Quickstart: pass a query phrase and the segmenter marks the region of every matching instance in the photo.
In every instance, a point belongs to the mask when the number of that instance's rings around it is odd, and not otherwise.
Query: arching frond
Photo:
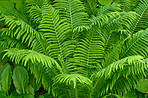
[[[66,21],[70,24],[73,31],[80,31],[84,29],[88,29],[88,16],[85,12],[84,6],[83,6],[81,1],[77,0],[55,0],[55,2],[54,6],[58,9],[59,9],[60,13],[61,13],[61,17],[65,19],[66,19]]]
[[[136,13],[132,12],[114,12],[106,13],[106,11],[104,11],[104,12],[96,17],[93,17],[89,20],[91,21],[91,25],[99,25],[97,26],[101,27],[108,32],[115,29],[116,27],[116,29],[123,28],[130,28],[130,26],[133,22],[135,19],[137,15]]]
[[[148,46],[147,48],[148,44],[147,45],[148,41],[148,29],[144,30],[142,30],[136,33],[128,40],[124,46],[124,47],[121,54],[121,58],[124,57],[134,55],[141,55],[145,57],[147,57],[147,54],[148,50],[147,52]]]
[[[130,11],[131,4],[134,3],[130,1],[132,0],[115,0],[115,3],[121,4],[121,9],[124,11]]]
[[[102,69],[97,73],[96,77],[100,77],[105,76],[105,78],[110,77],[112,74],[113,76],[113,73],[119,70],[123,70],[124,68],[125,66],[126,68],[125,64],[126,62],[128,66],[128,64],[131,65],[129,64],[134,64],[138,61],[140,61],[145,58],[139,55],[135,56],[129,56],[120,60],[119,60],[115,62],[114,62],[106,67]]]
[[[109,4],[104,6],[101,6],[98,10],[97,16],[101,14],[105,14],[111,12],[120,11],[121,10],[120,5],[121,4],[116,4],[114,3],[110,5]]]
[[[127,57],[117,61],[102,69],[98,72],[97,73],[93,73],[95,74],[92,76],[97,78],[92,78],[94,81],[94,85],[92,89],[92,95],[95,94],[99,94],[95,96],[101,96],[106,93],[110,90],[116,90],[116,87],[118,84],[117,80],[118,82],[119,80],[121,84],[123,81],[123,84],[121,85],[124,87],[118,90],[122,90],[118,92],[121,93],[124,91],[126,91],[130,89],[131,88],[131,84],[130,83],[134,84],[140,80],[144,75],[144,73],[139,70],[143,70],[138,67],[140,66],[141,66],[145,68],[148,65],[142,62],[144,61],[141,60],[145,59],[141,56],[130,56],[128,57]],[[99,91],[101,92],[96,93],[96,91],[100,90]],[[138,76],[142,76],[141,78],[139,77],[135,77]],[[117,84],[115,87],[116,82]],[[141,74],[138,73],[141,72]],[[133,78],[133,82],[132,80]],[[137,69],[138,68],[138,71]],[[125,78],[127,79],[124,79]]]
[[[12,30],[9,30],[8,28],[4,28],[0,30],[2,31],[0,34],[2,38],[0,40],[0,46],[6,48],[12,48],[25,49],[27,46],[27,44],[21,43],[21,40],[20,39],[16,39],[13,34],[14,34]]]
[[[113,12],[113,17],[110,18],[109,21],[105,22],[104,25],[103,27],[102,25],[103,29],[106,29],[106,31],[110,32],[109,31],[119,28],[118,29],[124,28],[125,29],[131,28],[130,27],[130,26],[133,22],[137,16],[137,14],[133,12]]]
[[[42,16],[41,17],[42,13],[42,9],[38,6],[31,6],[27,9],[30,9],[28,11],[29,15],[33,22],[37,23],[38,25],[41,20]]]
[[[59,60],[62,66],[64,72],[64,66],[66,66],[65,63],[66,57],[67,57],[72,54],[73,50],[73,46],[72,43],[74,42],[70,41],[72,40],[66,41],[68,37],[69,32],[71,31],[70,27],[65,21],[64,19],[60,20],[60,18],[58,14],[58,11],[53,8],[52,5],[47,5],[49,4],[45,3],[44,4],[42,7],[42,21],[40,22],[39,29],[40,32],[43,32],[46,39],[47,45],[48,45],[46,49],[47,49],[49,56],[56,59],[59,59],[60,56],[60,60]]]
[[[102,63],[103,68],[105,66],[107,66],[116,61],[119,60],[120,55],[123,43],[124,42],[119,42],[116,44],[111,46],[113,47],[110,49],[109,48],[107,52],[106,50],[106,56],[105,54],[103,65]]]
[[[97,69],[99,69],[101,63],[100,58],[101,60],[104,56],[104,44],[103,40],[104,41],[101,35],[101,32],[95,28],[91,28],[93,29],[89,29],[91,30],[87,32],[83,32],[87,34],[84,35],[86,35],[84,39],[82,39],[82,41],[78,43],[75,55],[74,54],[75,58],[74,57],[76,64],[75,63],[76,67],[75,70],[76,70],[81,73],[85,74],[87,77],[91,72],[92,71],[93,71]]]
[[[125,62],[124,65],[126,67],[121,68],[123,69],[118,70],[114,73],[114,71],[111,72],[111,73],[113,72],[113,74],[110,76],[106,78],[105,79],[105,74],[104,76],[100,78],[96,78],[95,83],[96,81],[96,85],[94,87],[94,91],[98,90],[100,91],[99,94],[100,95],[108,93],[108,90],[110,90],[115,93],[120,94],[126,93],[127,92],[132,88],[136,86],[140,81],[142,79],[145,77],[146,77],[147,69],[148,69],[147,62],[148,60],[146,59],[138,61],[140,60],[138,60],[130,63],[126,63],[130,61]],[[98,86],[99,88],[99,89],[97,88]],[[110,68],[112,68],[111,66]],[[104,86],[101,86],[102,85]]]
[[[38,45],[40,44],[41,47],[44,51],[45,53],[45,47],[43,43],[43,39],[44,39],[43,35],[34,28],[31,24],[26,17],[13,8],[9,7],[11,8],[4,6],[0,6],[0,8],[1,20],[5,21],[5,24],[8,25],[8,26],[10,30],[14,30],[14,36],[18,39],[22,38],[22,42],[27,42],[28,40],[29,45],[33,43],[32,42],[36,36],[36,38],[37,42],[38,40]]]
[[[1,35],[3,38],[1,39],[7,39],[7,40],[2,41],[3,46],[10,46],[11,43],[11,48],[13,48],[17,47],[22,49],[26,47],[28,47],[33,50],[41,53],[45,53],[46,52],[45,48],[43,51],[43,47],[45,47],[42,39],[38,40],[34,37],[36,36],[33,36],[29,33],[23,34],[22,32],[20,35],[14,36],[16,35],[14,31],[9,29],[10,28],[5,28],[1,29],[2,33],[1,31]],[[27,35],[27,39],[26,37]],[[10,38],[8,39],[6,38]],[[14,46],[16,47],[13,47]]]
[[[109,5],[101,6],[100,9],[96,12],[99,12],[95,15],[97,16],[93,15],[90,19],[91,25],[96,25],[97,24],[100,28],[102,26],[104,22],[108,21],[109,19],[110,18],[114,16],[114,13],[111,12],[114,12],[116,10],[120,10],[120,5],[118,4],[111,4],[113,5]]]
[[[97,12],[97,8],[98,4],[97,5],[97,0],[81,0],[83,3],[87,12],[90,16],[93,15],[95,16]]]
[[[76,88],[77,84],[77,82],[84,84],[91,85],[92,81],[89,79],[79,74],[60,74],[62,75],[57,75],[54,80],[55,85],[57,83],[65,83],[67,85],[72,85],[73,88]],[[71,82],[72,82],[72,83],[71,84]]]
[[[139,14],[139,15],[135,20],[133,24],[131,24],[131,26],[130,30],[133,34],[134,33],[140,30],[145,29],[148,27],[148,16],[147,18],[148,14],[148,0],[140,0],[139,4],[138,5],[135,10],[135,12]]]
[[[62,52],[65,51],[61,48],[65,48],[61,45],[64,45],[65,47],[64,42],[67,37],[67,33],[71,30],[68,24],[65,23],[64,20],[60,20],[58,13],[58,11],[53,8],[52,5],[49,5],[45,3],[42,7],[42,21],[40,23],[39,27],[39,31],[44,33],[44,35],[49,46],[47,48],[49,55],[50,56],[54,58],[58,58],[58,55],[62,55],[63,58],[63,56]]]
[[[4,57],[6,56],[11,58],[10,59],[16,63],[17,64],[21,63],[25,66],[27,66],[27,64],[29,61],[33,62],[37,61],[43,65],[44,66],[52,67],[54,65],[59,66],[57,62],[52,58],[49,57],[45,55],[32,50],[26,50],[28,49],[24,50],[26,49],[22,50],[24,49],[20,50],[15,48],[9,48],[11,49],[7,49],[5,54]]]

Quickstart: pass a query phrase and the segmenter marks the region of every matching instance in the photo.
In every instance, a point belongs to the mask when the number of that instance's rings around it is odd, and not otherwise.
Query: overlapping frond
[[[104,22],[108,21],[109,19],[110,18],[114,16],[114,13],[111,12],[114,12],[116,10],[120,10],[120,5],[118,4],[111,4],[113,5],[109,5],[101,6],[100,9],[98,9],[96,16],[94,14],[90,19],[91,25],[98,25],[100,28],[102,26]]]
[[[126,29],[130,28],[130,26],[136,18],[137,16],[138,15],[134,12],[113,12],[113,17],[110,18],[109,21],[105,22],[103,26],[102,25],[103,29],[105,29],[107,31],[111,31],[115,29]]]
[[[104,11],[99,15],[95,17],[94,16],[90,19],[91,23],[91,25],[99,25],[99,27],[103,27],[103,29],[108,30],[110,31],[115,29],[116,28],[130,28],[130,26],[136,18],[137,14],[133,12],[107,12],[110,10],[105,11],[107,10]]]
[[[69,35],[68,35],[71,30],[70,26],[64,21],[66,20],[60,19],[60,18],[58,14],[58,11],[53,8],[52,5],[47,5],[49,4],[45,3],[44,4],[42,7],[42,21],[40,22],[39,29],[40,32],[43,32],[46,39],[47,45],[48,45],[46,49],[47,50],[50,57],[54,58],[59,60],[63,69],[64,73],[66,70],[67,69],[63,67],[66,66],[65,63],[67,57],[72,54],[73,50],[73,44],[72,40],[67,40]]]
[[[120,55],[123,43],[124,42],[118,42],[117,44],[113,45],[112,44],[112,48],[107,50],[104,57],[104,62],[102,61],[103,62],[102,66],[105,67],[103,66],[107,66],[116,61],[119,60]]]
[[[110,4],[103,6],[101,6],[98,10],[97,16],[101,14],[103,14],[111,12],[120,11],[120,9],[121,11],[120,4],[116,4],[114,3],[112,4],[108,5]]]
[[[62,75],[57,75],[54,80],[55,85],[57,83],[65,83],[66,85],[70,85],[74,88],[76,88],[77,84],[77,83],[88,84],[86,85],[91,85],[92,81],[89,79],[79,74],[60,74]]]
[[[41,53],[45,53],[46,52],[45,48],[43,51],[43,47],[45,47],[42,39],[38,40],[34,37],[36,36],[29,35],[31,34],[29,33],[24,34],[20,32],[21,34],[16,35],[15,33],[16,33],[15,31],[11,30],[9,28],[5,28],[1,29],[1,35],[3,38],[1,39],[6,39],[1,41],[3,46],[7,46],[6,47],[10,46],[11,43],[11,48],[13,48],[17,47],[22,49],[27,47],[33,50]]]
[[[92,90],[92,94],[99,94],[95,96],[102,96],[102,94],[105,94],[110,90],[117,93],[117,92],[121,94],[123,92],[125,92],[131,89],[133,87],[130,85],[136,85],[139,80],[140,82],[140,79],[144,78],[146,69],[147,69],[147,63],[145,63],[144,59],[143,61],[144,57],[140,56],[136,55],[138,56],[130,56],[117,61],[100,70],[99,72],[95,73],[94,74],[92,79],[94,80],[94,85]],[[98,89],[100,92],[97,93]],[[121,84],[122,82],[122,86]],[[118,90],[119,88],[119,92]],[[95,77],[97,78],[94,78]]]
[[[21,40],[20,39],[16,39],[13,34],[14,34],[12,30],[9,30],[8,28],[5,28],[1,29],[0,37],[1,35],[2,38],[0,40],[0,46],[6,48],[7,49],[8,48],[12,48],[25,49],[27,46],[27,44],[21,43]]]
[[[22,37],[22,42],[28,42],[29,47],[30,46],[34,40],[36,37],[36,42],[37,42],[41,49],[38,50],[43,50],[44,50],[44,52],[45,52],[45,47],[43,43],[43,39],[44,39],[43,35],[34,28],[36,27],[33,27],[26,17],[20,13],[15,9],[13,7],[1,6],[0,7],[1,21],[5,21],[5,25],[7,25],[11,31],[12,29],[14,33],[13,32],[14,36],[18,39],[21,39]],[[43,51],[40,51],[42,52],[43,52]],[[35,48],[35,45],[34,46]]]
[[[138,5],[135,10],[135,12],[139,14],[139,15],[135,20],[133,24],[131,24],[131,26],[130,30],[133,34],[134,33],[140,30],[148,28],[148,0],[140,0],[139,4]]]
[[[130,1],[132,0],[115,0],[115,3],[117,3],[121,4],[121,9],[124,11],[130,11],[130,8],[133,2]]]
[[[56,0],[53,2],[55,2],[54,6],[58,9],[59,9],[60,13],[61,13],[61,17],[65,19],[66,19],[66,20],[70,25],[73,31],[80,31],[84,29],[88,29],[88,22],[89,24],[88,20],[88,16],[85,12],[84,6],[83,6],[81,1],[77,0]]]
[[[95,16],[97,12],[97,8],[98,4],[97,5],[97,0],[81,0],[83,3],[85,7],[86,11],[90,16],[93,15]]]
[[[127,65],[134,64],[138,61],[140,61],[145,58],[141,57],[143,56],[138,55],[136,56],[129,56],[120,60],[119,60],[115,62],[114,62],[106,67],[102,69],[97,73],[96,77],[100,77],[105,76],[105,78],[110,77],[112,74],[113,76],[113,73],[119,70],[123,70],[124,68],[125,67],[126,67],[125,63],[127,63]]]
[[[121,59],[123,57],[134,55],[141,55],[145,57],[147,57],[148,47],[147,48],[148,44],[148,29],[144,30],[142,30],[134,34],[133,35],[126,43],[123,48],[121,55]]]
[[[29,61],[34,62],[36,61],[40,63],[44,66],[52,67],[53,65],[58,66],[59,66],[57,62],[52,58],[45,55],[32,50],[29,50],[25,49],[27,50],[24,49],[20,50],[16,48],[12,48],[5,50],[6,52],[4,56],[5,58],[5,56],[10,57],[11,60],[17,64],[21,63],[25,66],[27,66],[28,62],[31,62]]]
[[[39,29],[40,32],[43,32],[46,39],[47,43],[49,46],[47,46],[47,48],[49,55],[50,56],[54,58],[58,58],[58,55],[61,55],[63,57],[64,55],[62,54],[64,50],[62,49],[67,47],[64,47],[69,44],[70,43],[65,43],[66,45],[64,45],[65,38],[66,39],[67,39],[67,35],[70,30],[71,30],[69,25],[64,21],[66,20],[60,20],[60,18],[58,14],[58,11],[53,8],[52,5],[47,5],[49,4],[45,3],[44,4],[42,7],[42,21],[40,22]]]
[[[87,77],[90,73],[91,75],[91,71],[96,71],[94,70],[99,69],[101,63],[100,58],[101,60],[104,56],[104,43],[103,39],[101,35],[101,32],[96,28],[92,28],[90,31],[86,32],[84,32],[86,36],[81,40],[82,41],[78,43],[75,55],[74,54],[75,58],[74,59],[76,63],[75,65],[76,65],[75,71],[76,70],[81,73],[85,74]]]
[[[41,17],[42,13],[42,9],[38,6],[29,6],[28,10],[29,9],[28,11],[29,15],[33,22],[34,22],[38,24],[39,24],[40,20],[41,22],[42,16]]]

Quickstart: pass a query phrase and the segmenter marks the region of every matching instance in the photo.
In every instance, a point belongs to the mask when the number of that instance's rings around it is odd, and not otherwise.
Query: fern
[[[140,30],[145,29],[148,27],[148,20],[147,16],[148,12],[148,1],[146,0],[141,0],[135,10],[135,12],[139,14],[139,15],[132,25],[131,26],[130,30],[133,34],[134,33]]]
[[[96,15],[97,11],[98,3],[97,5],[97,0],[81,0],[84,4],[86,10],[89,15]]]
[[[76,88],[77,81],[83,84],[85,83],[89,85],[91,85],[91,80],[89,80],[89,79],[78,74],[61,74],[63,75],[58,75],[55,77],[54,82],[55,84],[59,82],[60,83],[66,83],[67,85],[71,85],[74,87],[72,88]],[[72,84],[71,83],[72,80]]]
[[[104,55],[104,45],[103,38],[101,38],[101,36],[100,31],[95,28],[92,28],[90,31],[86,32],[87,34],[82,41],[78,43],[75,55],[75,58],[74,58],[76,62],[75,66],[76,65],[75,71],[76,70],[81,73],[86,74],[87,77],[91,72],[92,71],[93,71],[99,68],[100,66],[100,62],[102,62],[98,59],[102,59]]]
[[[128,56],[133,55],[138,55],[139,54],[145,57],[147,57],[147,36],[148,30],[146,29],[147,30],[142,30],[133,35],[127,42],[123,49],[122,54],[121,52],[121,57],[124,57],[128,55]]]
[[[35,52],[37,51],[29,50],[21,50],[13,48],[9,48],[11,49],[7,49],[5,54],[4,57],[7,56],[11,58],[12,60],[13,61],[18,64],[21,63],[22,63],[25,67],[30,60],[32,61],[30,62],[33,62],[38,61],[38,62],[43,64],[43,66],[53,67],[51,66],[56,65],[58,68],[59,65],[58,64],[54,59],[42,54]]]
[[[0,22],[4,22],[4,23],[0,32],[0,55],[2,59],[7,59],[6,64],[0,65],[0,97],[20,97],[24,98],[35,97],[47,97],[70,98],[96,98],[117,97],[121,97],[131,90],[135,88],[138,83],[143,79],[147,78],[148,73],[147,71],[148,67],[147,48],[148,44],[147,39],[147,4],[148,4],[147,0],[135,0],[135,2],[131,4],[132,0],[127,0],[123,1],[119,0],[114,0],[112,4],[104,5],[98,0],[11,0],[7,1],[0,1]],[[13,72],[12,79],[11,78],[11,72]],[[137,8],[133,11],[133,7]]]
[[[55,5],[54,5],[61,13],[61,17],[62,17],[67,20],[67,21],[70,25],[72,29],[75,33],[75,31],[80,31],[84,29],[88,29],[88,22],[89,24],[88,19],[88,15],[83,11],[85,11],[84,7],[80,1],[78,0],[55,0]]]

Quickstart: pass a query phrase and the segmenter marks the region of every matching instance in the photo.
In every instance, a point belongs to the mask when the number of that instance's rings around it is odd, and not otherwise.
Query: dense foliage
[[[148,4],[148,0],[0,0],[0,43],[0,97],[3,98],[73,98],[113,98],[115,97],[120,98],[121,96],[125,98],[146,98],[148,91],[147,79],[148,73]]]

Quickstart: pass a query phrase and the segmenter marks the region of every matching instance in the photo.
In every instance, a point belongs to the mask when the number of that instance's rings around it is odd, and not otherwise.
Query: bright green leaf
[[[18,93],[20,94],[24,93],[22,94],[25,94],[25,90],[28,84],[28,80],[29,78],[27,70],[23,67],[19,66],[15,68],[13,72],[13,82]]]
[[[3,71],[1,75],[1,82],[2,88],[8,95],[8,90],[10,89],[11,81],[11,66],[8,64],[4,65],[7,66]]]
[[[148,79],[144,79],[139,83],[140,84],[136,86],[136,89],[140,92],[144,93],[148,93]]]
[[[104,5],[111,4],[113,0],[98,0],[101,5]]]

